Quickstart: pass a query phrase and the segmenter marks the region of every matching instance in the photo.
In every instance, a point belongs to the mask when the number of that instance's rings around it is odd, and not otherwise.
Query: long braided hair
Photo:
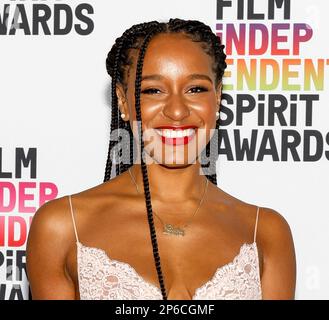
[[[184,20],[176,18],[165,22],[152,21],[145,23],[135,24],[124,32],[121,37],[118,37],[107,56],[106,63],[107,72],[112,77],[111,108],[111,126],[109,146],[105,172],[104,182],[111,179],[113,163],[115,170],[115,176],[119,175],[127,170],[135,163],[135,144],[132,130],[128,121],[124,121],[119,115],[118,100],[116,92],[116,86],[118,82],[123,86],[125,93],[127,89],[126,76],[132,64],[131,49],[135,49],[139,50],[136,70],[135,91],[135,98],[136,118],[138,126],[138,132],[145,199],[154,259],[161,291],[164,300],[167,300],[167,296],[162,272],[155,229],[154,225],[148,176],[146,164],[144,160],[144,148],[140,102],[141,82],[143,63],[144,58],[147,47],[153,36],[162,33],[183,33],[193,41],[199,42],[205,52],[213,58],[213,70],[216,77],[216,86],[221,82],[226,66],[224,48],[219,37],[214,34],[210,27],[199,21],[195,20]],[[208,162],[208,166],[210,174],[204,174],[213,184],[217,185],[216,166],[216,162],[218,158],[218,152],[214,153],[209,151],[214,144],[215,150],[219,150],[218,143],[218,133],[211,138],[206,147],[202,152],[201,159],[207,156]],[[122,156],[122,150],[117,148],[119,140],[119,129],[128,130],[130,143],[125,145],[128,149],[129,159],[125,159],[123,164],[114,160]],[[218,129],[220,124],[220,117],[216,122],[216,129]]]

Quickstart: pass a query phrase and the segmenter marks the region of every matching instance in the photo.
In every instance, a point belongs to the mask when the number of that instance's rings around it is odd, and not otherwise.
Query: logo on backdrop
[[[221,113],[221,127],[233,125],[234,129],[219,129],[220,149],[219,154],[224,155],[230,161],[262,161],[268,159],[272,161],[310,161],[329,160],[329,132],[324,134],[314,126],[319,108],[327,107],[326,103],[320,105],[321,93],[326,88],[326,72],[328,72],[329,59],[314,56],[308,57],[301,54],[301,50],[311,47],[314,34],[313,27],[306,23],[298,22],[291,23],[292,8],[290,0],[268,0],[264,13],[264,6],[258,8],[254,0],[239,0],[235,1],[225,0],[217,0],[216,15],[216,32],[222,39],[226,47],[227,61],[228,66],[223,83],[223,91]],[[244,126],[249,119],[256,119],[250,132]],[[226,17],[230,13],[236,17],[237,22],[233,23]],[[294,5],[298,5],[298,1],[294,1]]]
[[[28,299],[28,295],[26,269],[26,242],[29,228],[34,214],[37,209],[46,202],[56,198],[58,194],[58,189],[55,183],[40,181],[37,180],[37,148],[25,148],[19,147],[8,150],[0,147],[0,300]],[[9,155],[14,155],[13,163],[8,163]]]
[[[0,6],[0,35],[6,35],[10,36],[19,35],[65,35],[73,33],[84,36],[91,34],[94,29],[94,23],[92,19],[94,12],[93,6],[88,3],[73,4],[69,1],[55,0],[12,0]]]

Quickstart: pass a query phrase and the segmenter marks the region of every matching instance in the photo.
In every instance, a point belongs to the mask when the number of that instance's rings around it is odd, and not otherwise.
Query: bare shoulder
[[[34,238],[38,238],[40,237],[44,240],[48,240],[47,245],[51,246],[56,245],[59,243],[67,243],[68,237],[69,237],[68,226],[70,221],[69,208],[69,202],[67,196],[63,196],[63,197],[51,200],[42,205],[36,212],[33,218],[29,234],[28,245]]]
[[[246,230],[249,235],[256,230],[256,240],[258,251],[260,270],[262,293],[263,299],[294,299],[296,282],[296,261],[294,241],[290,225],[283,213],[279,212],[272,208],[254,205],[243,201],[221,190],[216,190],[217,194],[212,198],[220,204],[223,212],[227,212],[227,216],[232,218],[237,231],[234,236],[238,235],[239,230]],[[259,214],[257,219],[257,208]]]
[[[33,218],[28,237],[26,252],[27,256],[27,272],[33,299],[75,299],[77,295],[76,289],[72,275],[69,271],[68,261],[70,256],[75,255],[76,249],[76,241],[73,222],[78,217],[79,226],[83,226],[88,219],[95,211],[100,210],[112,197],[108,197],[109,193],[117,188],[108,187],[118,182],[109,181],[71,195],[72,212],[68,194],[45,203],[37,210]],[[71,212],[75,219],[73,221]]]
[[[40,207],[36,212],[33,218],[29,235],[30,241],[35,237],[41,237],[49,243],[49,246],[59,244],[62,250],[66,248],[68,243],[74,242],[74,233],[72,216],[71,211],[71,205],[75,215],[83,214],[85,212],[93,213],[102,202],[101,199],[105,198],[109,199],[109,193],[117,188],[110,187],[115,183],[114,180],[100,184],[93,187],[71,195],[71,203],[70,202],[69,195],[65,195],[47,202]],[[80,210],[74,210],[77,205]]]
[[[34,271],[29,266],[33,265],[35,262],[55,259],[57,263],[63,265],[65,260],[66,255],[71,245],[75,243],[74,238],[74,231],[70,211],[68,196],[64,196],[44,203],[36,212],[33,218],[29,232],[27,243],[27,263],[29,271]]]
[[[287,220],[280,213],[275,210],[270,208],[262,207],[260,209],[259,220],[259,233],[258,240],[261,244],[263,252],[263,271],[261,280],[262,286],[262,293],[263,299],[294,299],[296,282],[296,263],[295,250],[292,232]]]
[[[285,243],[292,241],[292,234],[290,226],[288,222],[281,213],[274,209],[266,207],[259,207],[259,238],[262,242],[263,246],[267,248],[271,248],[272,246],[285,245]]]
[[[37,211],[34,216],[29,233],[26,250],[27,258],[27,272],[33,299],[74,299],[76,294],[73,282],[66,272],[65,263],[67,254],[72,243],[74,243],[72,222],[70,220],[68,197],[67,196],[52,200],[42,205]]]
[[[291,239],[291,230],[288,222],[281,213],[274,209],[268,207],[264,207],[249,203],[239,199],[219,188],[215,188],[216,190],[215,196],[213,196],[214,201],[217,201],[222,207],[226,207],[230,215],[235,214],[237,219],[250,226],[254,226],[257,210],[259,212],[257,224],[257,238],[265,245],[270,245],[275,240]]]
[[[50,250],[60,250],[59,255],[64,257],[65,255],[75,243],[75,237],[73,221],[71,211],[71,205],[75,220],[78,220],[81,226],[84,222],[88,222],[89,217],[109,206],[117,197],[119,193],[118,190],[123,190],[118,185],[121,179],[119,177],[73,194],[71,194],[71,204],[68,195],[49,201],[42,205],[36,212],[33,218],[29,234],[27,249],[35,244],[36,242],[41,243]]]
[[[296,261],[294,241],[290,225],[282,213],[272,208],[253,205],[242,201],[224,192],[221,200],[228,203],[233,212],[236,212],[237,221],[241,221],[244,226],[249,226],[249,231],[254,223],[257,209],[258,207],[258,216],[256,234],[256,241],[259,254],[262,295],[262,299],[294,299],[295,295],[296,279]]]

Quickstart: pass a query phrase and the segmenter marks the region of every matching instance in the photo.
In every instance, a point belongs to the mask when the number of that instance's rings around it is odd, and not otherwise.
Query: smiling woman
[[[218,139],[219,117],[223,73],[226,67],[224,49],[219,39],[205,23],[193,20],[171,19],[167,22],[153,21],[132,26],[117,38],[107,57],[106,66],[112,82],[111,134],[104,183],[78,193],[47,202],[36,212],[30,231],[27,248],[27,268],[33,299],[40,299],[242,299],[294,299],[295,281],[295,258],[293,241],[289,226],[283,217],[275,210],[246,203],[226,193],[217,186],[216,164]],[[128,132],[124,141],[119,141],[120,129]],[[206,158],[211,160],[205,165]]]

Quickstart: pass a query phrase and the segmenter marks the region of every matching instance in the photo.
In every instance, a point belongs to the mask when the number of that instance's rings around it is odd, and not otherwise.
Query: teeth
[[[155,129],[159,135],[163,136],[167,138],[181,138],[186,136],[190,136],[194,134],[195,130],[196,129],[188,128],[190,129],[180,130],[162,129]]]

